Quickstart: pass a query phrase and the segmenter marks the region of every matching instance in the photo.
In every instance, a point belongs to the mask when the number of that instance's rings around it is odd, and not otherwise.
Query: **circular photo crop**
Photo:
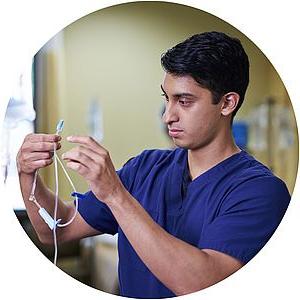
[[[223,280],[251,261],[267,243],[279,225],[288,207],[295,183],[298,164],[298,133],[293,108],[283,82],[269,60],[252,41],[237,29],[217,17],[198,9],[173,3],[144,1],[122,4],[102,9],[81,18],[60,31],[43,46],[20,73],[8,105],[4,122],[1,154],[3,158],[2,175],[6,193],[23,228],[32,241],[49,260],[69,275],[87,285],[111,294],[135,298],[167,298],[198,292]]]

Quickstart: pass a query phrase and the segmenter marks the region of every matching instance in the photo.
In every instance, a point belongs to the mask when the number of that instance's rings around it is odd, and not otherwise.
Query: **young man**
[[[264,246],[279,224],[289,203],[290,196],[284,183],[272,174],[270,170],[247,153],[236,146],[231,134],[232,119],[243,102],[249,79],[249,65],[247,56],[238,40],[217,32],[209,32],[193,36],[169,50],[162,57],[162,64],[166,72],[162,85],[166,108],[163,119],[177,148],[172,150],[146,150],[128,162],[116,173],[108,152],[92,138],[79,136],[67,137],[68,142],[80,144],[63,155],[68,167],[76,171],[88,182],[90,189],[79,203],[79,212],[71,226],[57,229],[58,239],[62,242],[103,233],[118,234],[119,268],[120,291],[123,296],[142,298],[159,298],[185,294],[200,290],[225,278],[243,266]],[[50,152],[54,144],[60,149],[59,137],[53,135],[33,134],[26,137],[17,157],[22,193],[30,219],[42,242],[52,243],[52,233],[38,215],[36,206],[27,200],[31,189],[35,170],[53,163]],[[44,186],[39,177],[35,195],[42,206],[52,211],[54,194]],[[73,214],[74,208],[60,203],[58,217],[64,222]]]

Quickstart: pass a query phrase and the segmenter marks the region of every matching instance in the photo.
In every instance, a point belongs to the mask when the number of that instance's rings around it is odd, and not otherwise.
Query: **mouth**
[[[183,131],[184,130],[176,129],[169,129],[169,134],[170,136],[175,138],[180,136]]]

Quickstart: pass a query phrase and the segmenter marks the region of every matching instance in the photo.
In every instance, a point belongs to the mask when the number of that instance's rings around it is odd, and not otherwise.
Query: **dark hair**
[[[232,119],[242,104],[249,81],[249,63],[247,54],[245,52],[241,43],[237,38],[233,38],[221,32],[206,32],[194,35],[170,49],[162,55],[161,60],[162,66],[167,73],[173,74],[178,76],[191,75],[197,83],[201,86],[210,90],[213,96],[213,104],[219,103],[223,95],[229,92],[235,92],[239,94],[240,98],[238,105],[232,115]]]

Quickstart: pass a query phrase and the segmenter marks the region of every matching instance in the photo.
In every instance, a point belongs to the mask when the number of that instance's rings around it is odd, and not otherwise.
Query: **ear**
[[[236,108],[238,104],[240,98],[238,93],[232,92],[228,92],[230,93],[226,93],[222,98],[222,102],[221,113],[223,116],[227,116],[231,114]]]

